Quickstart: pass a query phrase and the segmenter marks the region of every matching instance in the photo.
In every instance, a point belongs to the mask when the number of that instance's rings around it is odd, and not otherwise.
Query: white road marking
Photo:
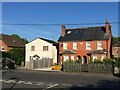
[[[83,87],[83,85],[76,85],[79,87]]]
[[[26,84],[33,84],[30,82],[25,82],[27,83],[23,83]]]
[[[53,84],[51,83],[50,83],[45,86],[51,86]]]
[[[73,86],[70,84],[63,84],[61,85],[68,86]]]
[[[52,88],[58,85],[59,84],[56,84],[52,85],[48,87],[45,88],[47,89]]]
[[[4,81],[6,80],[0,80],[0,82]]]
[[[50,83],[47,85],[48,87],[42,89],[42,90],[46,90],[54,87],[58,85],[59,84],[53,84],[52,86],[52,83]],[[48,86],[49,85],[51,86]]]
[[[21,84],[23,83],[24,85],[25,81],[19,81],[16,83]]]
[[[17,81],[13,80],[7,80],[11,83],[15,83]]]
[[[44,85],[44,83],[42,82],[40,82],[35,85]]]
[[[7,82],[5,79],[4,83],[12,83],[8,80]]]

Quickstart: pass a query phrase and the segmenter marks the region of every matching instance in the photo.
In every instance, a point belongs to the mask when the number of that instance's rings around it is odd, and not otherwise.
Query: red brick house
[[[1,34],[0,39],[0,51],[8,52],[10,49],[17,48],[25,48],[25,43],[20,39],[16,37],[13,37],[10,35]]]
[[[82,59],[82,64],[87,63],[88,65],[88,60],[91,59],[98,59],[103,60],[103,58],[110,58],[111,56],[111,44],[112,32],[110,24],[107,19],[105,25],[105,26],[88,27],[86,28],[66,28],[64,24],[62,24],[62,32],[60,38],[58,39],[59,45],[59,62],[61,62],[61,63],[67,60],[71,60],[69,59],[75,60]]]

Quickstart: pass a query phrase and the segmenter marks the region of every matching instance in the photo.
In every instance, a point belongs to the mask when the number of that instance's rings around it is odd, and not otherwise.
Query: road
[[[39,90],[47,90],[53,88],[62,89],[75,90],[75,88],[113,88],[115,89],[120,88],[120,78],[114,76],[110,74],[87,73],[73,73],[61,72],[55,71],[57,72],[41,71],[25,70],[11,70],[4,73],[3,73],[2,77],[3,79],[1,80],[3,89],[6,88],[10,89],[11,88],[31,88],[36,89],[34,88],[39,88]]]

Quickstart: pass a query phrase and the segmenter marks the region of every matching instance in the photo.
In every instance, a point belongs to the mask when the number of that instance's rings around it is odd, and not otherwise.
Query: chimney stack
[[[62,36],[66,35],[65,34],[65,30],[66,28],[63,22],[62,27]]]
[[[106,33],[108,33],[110,29],[110,24],[108,20],[106,18],[105,28],[106,26]]]

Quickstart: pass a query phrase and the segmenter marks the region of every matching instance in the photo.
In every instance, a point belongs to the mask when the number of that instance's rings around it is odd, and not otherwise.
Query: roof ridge
[[[93,28],[106,27],[104,26],[90,26],[92,27],[87,27],[75,28],[66,28],[66,30],[71,30],[76,29],[74,30],[78,29],[82,29]]]

